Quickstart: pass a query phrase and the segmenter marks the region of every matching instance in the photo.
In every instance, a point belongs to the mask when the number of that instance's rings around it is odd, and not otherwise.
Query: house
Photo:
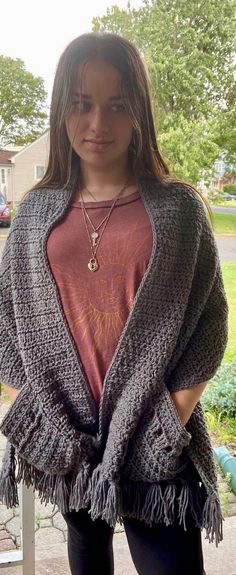
[[[16,153],[13,151],[0,149],[0,194],[4,196],[5,199],[9,201],[9,196],[10,192],[9,187],[11,176],[10,176],[12,168],[11,158]]]
[[[236,167],[232,164],[225,162],[225,155],[223,152],[220,157],[214,164],[214,175],[211,181],[211,189],[221,191],[226,183],[236,183],[236,177],[235,173],[236,171]]]
[[[4,150],[0,150],[0,164],[1,176],[3,173],[4,187],[4,194],[8,202],[14,208],[19,204],[24,194],[38,182],[44,175],[49,153],[49,131],[47,130],[44,134],[31,143],[17,151]],[[5,164],[1,163],[5,159]]]
[[[220,156],[214,163],[212,167],[212,175],[209,179],[208,174],[208,170],[203,169],[201,173],[202,173],[202,179],[197,182],[197,186],[200,191],[207,197],[209,191],[215,191],[215,193],[222,191],[225,184],[228,183],[236,183],[236,165],[231,164],[226,162],[225,159],[226,153],[222,152]]]

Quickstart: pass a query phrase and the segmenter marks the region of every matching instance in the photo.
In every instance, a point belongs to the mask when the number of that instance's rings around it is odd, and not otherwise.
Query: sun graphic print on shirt
[[[68,325],[75,342],[85,373],[96,400],[100,399],[104,377],[111,361],[132,306],[136,292],[147,267],[151,252],[152,238],[150,222],[145,209],[139,197],[136,192],[131,199],[125,198],[117,206],[102,237],[97,253],[99,268],[96,272],[91,272],[87,265],[91,255],[90,247],[79,204],[73,204],[67,216],[51,233],[48,240],[47,250],[50,266],[55,279]],[[98,222],[101,221],[107,202],[99,202],[99,207],[91,209],[94,222],[99,211]]]

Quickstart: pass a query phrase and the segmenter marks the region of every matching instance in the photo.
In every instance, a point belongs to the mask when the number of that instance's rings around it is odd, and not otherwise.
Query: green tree
[[[236,105],[234,102],[234,106],[230,107],[222,112],[218,117],[215,128],[216,127],[215,140],[218,144],[223,151],[224,149],[226,153],[225,157],[225,161],[230,164],[236,167]]]
[[[229,154],[233,152],[235,130],[232,126],[232,120],[235,116],[236,98],[236,65],[234,56],[236,48],[235,27],[236,0],[230,0],[173,0],[144,0],[140,9],[131,9],[129,2],[126,10],[121,10],[116,6],[111,7],[103,17],[93,19],[93,31],[114,31],[134,41],[145,58],[151,79],[155,108],[158,137],[162,152],[177,176],[191,179],[195,184],[204,171],[210,174],[212,164],[224,148]]]
[[[0,146],[6,146],[11,143],[19,145],[29,143],[34,140],[37,136],[41,135],[46,128],[46,119],[47,117],[45,101],[47,94],[44,88],[43,79],[40,77],[34,77],[33,74],[27,71],[22,60],[18,58],[14,59],[0,55]]]

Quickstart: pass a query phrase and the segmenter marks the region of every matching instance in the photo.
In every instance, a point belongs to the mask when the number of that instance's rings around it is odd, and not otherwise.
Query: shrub
[[[15,215],[15,210],[13,208],[10,210],[10,214],[11,222],[11,224],[13,220]]]
[[[212,411],[223,416],[233,417],[236,416],[236,362],[232,362],[234,363],[222,364],[216,374],[210,381],[201,397],[201,401],[204,411]]]
[[[236,184],[232,183],[229,183],[224,185],[223,190],[224,193],[228,193],[236,196]]]
[[[223,191],[215,190],[211,190],[208,192],[207,199],[210,203],[220,204],[218,203],[224,203],[225,199],[224,201],[223,195]]]

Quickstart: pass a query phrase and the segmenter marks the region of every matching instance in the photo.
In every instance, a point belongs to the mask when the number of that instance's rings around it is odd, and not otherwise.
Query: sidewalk
[[[224,540],[220,544],[218,548],[204,540],[204,532],[203,535],[203,545],[206,575],[236,575],[236,551],[235,547],[236,537],[236,517],[226,518],[224,525]],[[40,548],[36,548],[36,575],[70,575],[70,572],[67,557],[67,550],[66,543]],[[136,570],[132,562],[124,533],[115,533],[114,538],[115,575],[137,575]],[[1,575],[21,575],[21,568],[13,568],[7,567],[0,570]]]

